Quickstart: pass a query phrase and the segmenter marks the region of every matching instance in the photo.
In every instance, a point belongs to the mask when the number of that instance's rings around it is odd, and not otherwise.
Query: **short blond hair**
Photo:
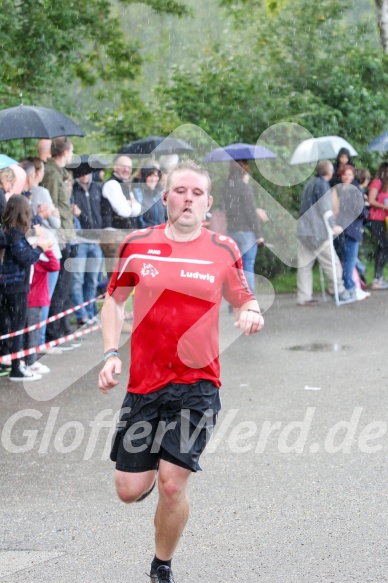
[[[15,174],[12,169],[13,168],[7,167],[1,170],[0,171],[0,186],[2,186],[5,181],[9,181],[13,184],[12,185],[16,183],[16,178]]]
[[[172,167],[169,171],[167,176],[166,187],[166,192],[170,192],[169,191],[172,185],[172,178],[175,173],[180,172],[192,172],[204,177],[207,181],[208,186],[207,191],[208,195],[210,194],[211,186],[211,179],[209,174],[206,169],[202,167],[192,160],[186,160]]]

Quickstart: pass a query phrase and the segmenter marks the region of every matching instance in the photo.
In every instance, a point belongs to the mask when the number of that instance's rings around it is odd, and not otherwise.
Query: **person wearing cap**
[[[154,165],[147,165],[141,169],[140,174],[141,182],[134,187],[134,194],[136,198],[141,204],[141,215],[138,219],[140,228],[152,227],[166,222],[167,218],[166,213],[166,208],[163,204],[161,196],[162,190],[160,187],[160,181],[162,174],[160,169]]]
[[[73,261],[72,301],[75,306],[96,297],[98,280],[102,257],[100,245],[100,231],[102,227],[101,205],[102,193],[102,183],[93,180],[92,168],[85,167],[74,170],[75,180],[73,186],[73,200],[81,212],[77,217],[81,228],[77,231],[78,247],[77,257]],[[82,308],[76,312],[77,322],[79,326],[87,323],[91,324],[97,321],[94,311],[94,305],[91,304]]]

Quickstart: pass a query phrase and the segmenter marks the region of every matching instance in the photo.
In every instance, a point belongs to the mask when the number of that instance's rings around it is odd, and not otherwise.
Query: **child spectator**
[[[27,323],[27,327],[37,324],[42,320],[42,308],[50,305],[50,297],[49,290],[48,273],[53,272],[59,272],[60,268],[60,263],[54,254],[52,250],[48,250],[39,256],[39,260],[35,263],[33,276],[30,289],[28,296]],[[49,373],[50,369],[37,361],[37,353],[26,356],[25,361],[30,372],[40,374]],[[39,328],[27,333],[27,348],[34,348],[40,344],[40,337],[41,329]],[[45,228],[40,224],[42,220],[38,224],[34,224],[35,230],[38,237],[45,238]],[[40,218],[35,216],[33,223]]]
[[[31,209],[28,199],[22,195],[12,195],[8,201],[5,208],[3,219],[3,228],[6,238],[6,248],[2,252],[3,257],[0,267],[0,294],[2,298],[0,309],[0,335],[25,328],[27,309],[27,296],[29,288],[31,266],[38,261],[40,254],[51,248],[52,243],[40,237],[37,240],[35,249],[28,243],[25,236],[31,225]],[[16,381],[32,381],[40,379],[42,375],[37,375],[21,367],[20,359],[13,359],[9,380]],[[0,347],[1,356],[20,351],[22,347],[22,334],[12,337],[9,342],[3,341]]]

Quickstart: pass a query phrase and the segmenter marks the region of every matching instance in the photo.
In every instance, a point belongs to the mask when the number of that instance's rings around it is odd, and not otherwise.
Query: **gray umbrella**
[[[367,146],[366,151],[375,151],[384,152],[388,151],[388,131],[385,131],[377,137]]]
[[[6,141],[16,139],[38,139],[45,138],[50,139],[61,136],[84,136],[82,129],[77,125],[67,116],[55,110],[36,106],[25,106],[24,104],[11,108],[5,109],[0,111],[0,141]]]

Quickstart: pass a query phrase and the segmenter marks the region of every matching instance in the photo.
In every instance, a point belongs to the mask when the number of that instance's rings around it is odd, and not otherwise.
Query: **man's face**
[[[208,183],[206,177],[191,171],[176,171],[172,177],[172,181],[170,189],[165,195],[167,199],[166,203],[169,220],[175,226],[186,232],[194,230],[200,226],[212,204],[212,198],[208,193]]]
[[[35,180],[35,171],[26,176],[26,182],[25,180],[24,190],[30,193]]]
[[[72,161],[73,154],[74,148],[72,143],[70,146],[70,149],[65,151],[65,166],[69,165]]]
[[[118,158],[115,165],[113,169],[116,174],[123,180],[127,181],[130,179],[132,172],[132,163],[131,158],[130,158],[126,156],[121,156],[123,157]]]
[[[89,183],[91,176],[90,172],[89,174],[84,175],[79,178],[79,181],[85,186],[87,186]]]

